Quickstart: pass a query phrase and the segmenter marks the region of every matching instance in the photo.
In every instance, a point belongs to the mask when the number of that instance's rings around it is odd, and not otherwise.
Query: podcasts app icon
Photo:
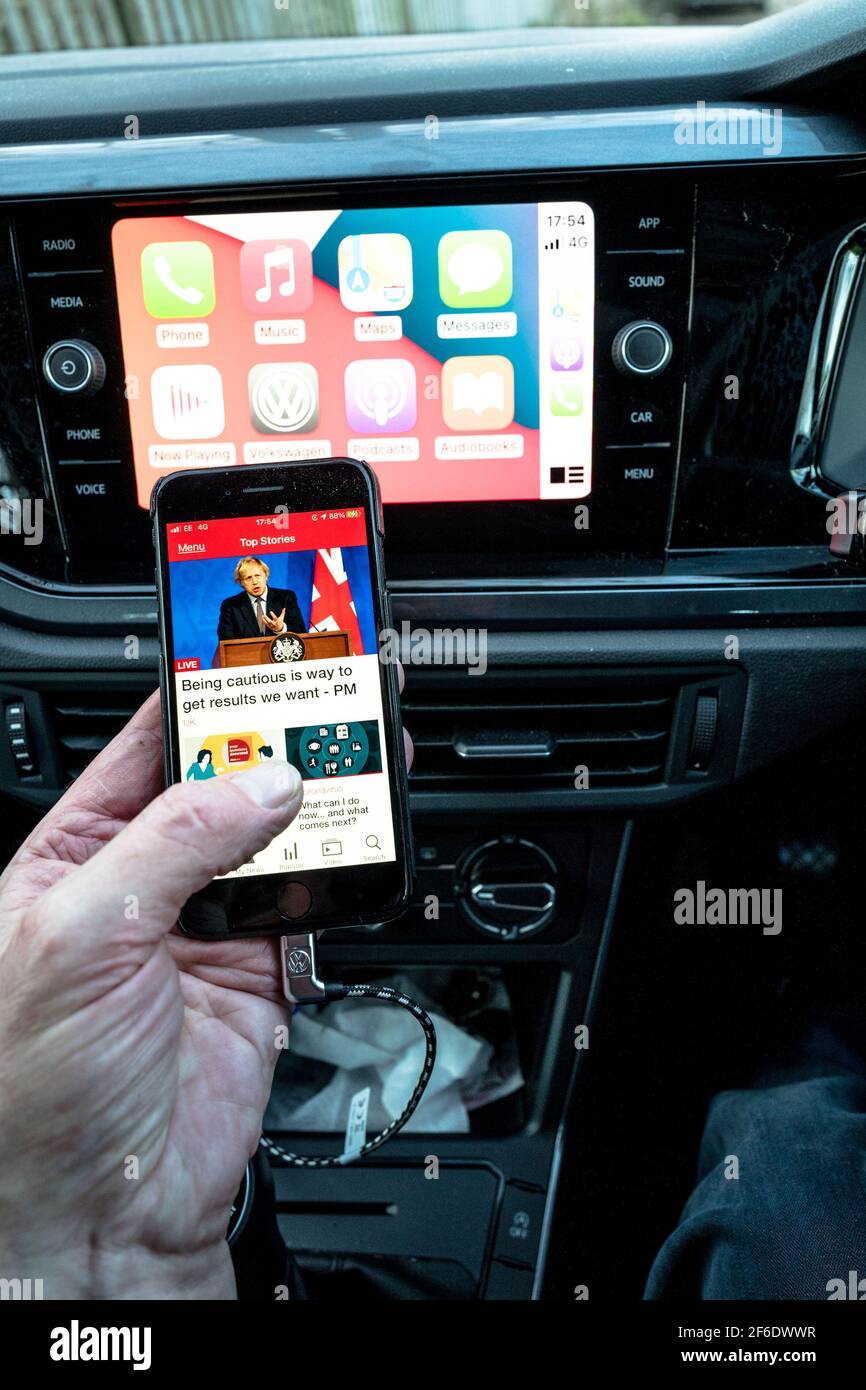
[[[415,370],[411,363],[403,359],[360,359],[350,363],[345,372],[345,409],[350,428],[360,433],[401,433],[414,428],[417,418],[417,391]]]

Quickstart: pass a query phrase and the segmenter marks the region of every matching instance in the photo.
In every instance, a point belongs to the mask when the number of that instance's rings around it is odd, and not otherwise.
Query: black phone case
[[[416,871],[414,843],[409,806],[408,773],[402,727],[399,685],[396,664],[387,663],[385,689],[392,735],[388,752],[396,771],[396,800],[394,826],[406,868],[405,884],[401,902],[391,910],[378,910],[352,916],[351,921],[330,921],[308,916],[295,923],[287,920],[282,926],[265,927],[242,933],[235,932],[213,935],[190,929],[181,912],[178,925],[185,934],[204,940],[243,939],[247,936],[282,935],[300,931],[337,929],[348,926],[376,925],[398,919],[406,911]],[[150,513],[153,527],[159,634],[159,678],[166,786],[181,781],[175,762],[167,692],[168,656],[163,618],[166,596],[163,591],[159,510],[160,497],[175,478],[188,478],[193,471],[200,477],[243,473],[243,466],[227,469],[186,470],[160,477],[151,492]],[[329,463],[351,464],[364,476],[370,494],[371,538],[368,544],[373,556],[373,575],[381,617],[393,631],[392,609],[385,578],[383,546],[383,515],[378,481],[373,470],[365,461],[342,457],[319,461],[324,468]],[[282,469],[308,465],[287,462],[250,466],[250,472],[267,468]]]

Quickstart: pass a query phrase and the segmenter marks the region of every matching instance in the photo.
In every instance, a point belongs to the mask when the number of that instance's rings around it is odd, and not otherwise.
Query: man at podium
[[[218,624],[218,641],[240,638],[306,631],[294,590],[272,588],[268,586],[269,567],[263,560],[249,556],[239,560],[234,569],[234,581],[241,586],[242,592],[225,599],[221,603]]]

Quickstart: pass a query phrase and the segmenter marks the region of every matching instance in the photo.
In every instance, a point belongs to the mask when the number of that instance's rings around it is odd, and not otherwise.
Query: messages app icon
[[[513,290],[512,245],[510,237],[499,229],[448,232],[439,242],[439,285],[441,300],[450,307],[465,309],[500,307],[511,299]]]

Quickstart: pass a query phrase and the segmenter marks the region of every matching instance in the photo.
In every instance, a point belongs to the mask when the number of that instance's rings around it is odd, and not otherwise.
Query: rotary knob
[[[95,394],[103,385],[106,375],[106,365],[103,356],[95,346],[85,340],[74,339],[56,342],[45,353],[42,364],[43,373],[51,388],[63,394],[85,396]]]
[[[558,899],[558,869],[551,855],[534,842],[514,835],[504,835],[472,849],[458,867],[455,879],[455,896],[460,910],[473,926],[484,933],[505,940],[519,940],[543,930],[555,917]]]
[[[672,340],[666,329],[659,324],[651,321],[633,321],[618,331],[612,345],[612,359],[617,369],[627,375],[654,377],[666,368],[671,358],[673,349]]]

